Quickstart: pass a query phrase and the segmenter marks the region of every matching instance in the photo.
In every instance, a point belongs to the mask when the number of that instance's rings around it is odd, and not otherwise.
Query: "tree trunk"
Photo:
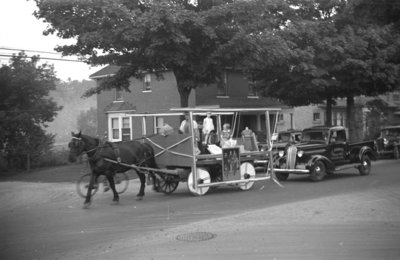
[[[181,107],[188,107],[189,105],[188,98],[189,100],[190,90],[187,90],[184,86],[182,89],[178,86],[180,97],[180,103]]]
[[[31,170],[31,158],[30,153],[27,153],[26,158],[27,159],[26,164],[26,170],[29,171]]]
[[[354,110],[354,97],[352,96],[347,96],[346,116],[347,120],[346,121],[346,125],[348,129],[349,134],[349,138],[348,138],[351,142],[356,140],[356,126]]]
[[[325,122],[326,126],[331,126],[332,124],[332,109],[333,101],[331,96],[328,96],[326,100],[326,120]]]

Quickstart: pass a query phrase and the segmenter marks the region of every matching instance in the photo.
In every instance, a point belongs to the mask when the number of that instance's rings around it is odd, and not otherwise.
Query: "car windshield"
[[[318,141],[325,142],[325,141],[327,137],[327,131],[305,131],[307,132],[303,132],[302,135],[301,139],[303,142],[314,141]]]
[[[382,135],[385,136],[389,136],[393,137],[400,136],[400,128],[394,128],[392,129],[387,129],[382,132]]]
[[[289,142],[291,135],[290,133],[279,133],[278,139],[277,141],[278,143]]]

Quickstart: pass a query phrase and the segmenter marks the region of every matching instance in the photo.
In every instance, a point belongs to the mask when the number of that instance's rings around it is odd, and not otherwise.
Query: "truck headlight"
[[[299,150],[297,153],[297,155],[300,159],[304,154],[304,151],[303,150]]]
[[[283,150],[279,150],[278,155],[280,156],[278,157],[283,157],[284,153],[284,151]]]
[[[388,145],[389,144],[389,140],[385,138],[383,140],[384,145]]]

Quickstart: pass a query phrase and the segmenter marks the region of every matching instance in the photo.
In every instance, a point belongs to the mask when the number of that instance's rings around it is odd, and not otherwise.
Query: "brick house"
[[[133,77],[130,80],[130,92],[113,89],[114,90],[104,91],[97,95],[98,121],[98,133],[105,133],[105,137],[109,140],[114,141],[120,141],[133,139],[141,136],[142,130],[142,123],[132,119],[129,115],[134,114],[164,112],[168,112],[171,107],[180,107],[180,98],[178,93],[176,80],[172,72],[164,71],[162,79],[157,79],[155,75],[151,73],[145,74],[141,80]],[[227,70],[223,76],[223,81],[219,84],[200,87],[192,91],[188,101],[190,107],[248,107],[281,107],[282,105],[277,100],[261,97],[257,93],[254,88],[254,84],[246,79],[243,75],[231,70]],[[239,129],[244,128],[246,126],[255,131],[265,131],[265,115],[245,114],[238,119]],[[110,65],[89,76],[98,83],[104,78],[115,75],[120,67]],[[158,128],[164,123],[164,118],[156,118],[152,121],[149,117],[146,122],[147,127],[146,132],[148,134],[156,133]],[[179,119],[175,122],[168,121],[169,125],[179,126]],[[229,122],[233,121],[232,117],[226,116],[223,120]],[[278,130],[283,130],[287,128],[285,124],[280,124]],[[202,116],[195,119],[200,123],[202,120]],[[271,120],[275,119],[271,116]]]
[[[130,78],[130,92],[115,90],[103,91],[97,95],[98,121],[98,133],[106,133],[107,138],[112,141],[130,140],[141,136],[143,123],[132,119],[131,114],[169,112],[170,107],[180,107],[180,99],[174,74],[170,71],[165,71],[161,80],[151,73],[145,74],[142,79]],[[295,107],[286,106],[275,99],[258,96],[254,83],[247,79],[241,74],[232,70],[226,70],[220,83],[206,86],[199,87],[191,92],[189,103],[189,107],[237,107],[241,108],[252,107],[279,107],[283,110],[278,116],[277,132],[289,129],[297,129],[301,130],[307,127],[326,124],[326,108],[324,104]],[[365,106],[368,99],[361,97],[355,99],[356,111],[356,117],[359,139],[365,138],[366,128],[366,115],[368,111]],[[247,126],[254,131],[265,131],[265,115],[245,114],[238,119],[239,129],[243,129]],[[336,104],[332,109],[332,125],[346,125],[346,99],[338,99]],[[379,97],[386,101],[390,117],[397,120],[400,115],[400,94],[388,96]],[[110,65],[89,76],[98,82],[107,77],[115,75],[120,67]],[[146,124],[148,128],[144,131],[148,134],[156,133],[159,126],[164,124],[164,118],[147,118]],[[179,126],[179,117],[174,120],[167,122],[171,125]],[[227,115],[224,120],[230,123],[233,119]],[[197,117],[198,122],[202,122],[202,117]],[[270,120],[274,123],[275,119],[271,116]]]

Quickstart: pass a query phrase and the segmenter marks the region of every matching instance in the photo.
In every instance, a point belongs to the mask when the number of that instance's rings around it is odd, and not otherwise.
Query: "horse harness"
[[[87,155],[88,153],[95,151],[94,155],[89,157],[89,155],[88,155],[89,159],[89,160],[93,162],[95,159],[97,154],[100,154],[103,149],[108,145],[113,149],[115,157],[117,158],[117,162],[120,163],[121,163],[121,161],[120,152],[118,147],[115,143],[107,141],[106,140],[103,144],[102,142],[99,138],[98,140],[99,140],[98,146],[89,150],[85,151]],[[137,164],[140,166],[149,159],[151,158],[151,156],[146,158],[145,158]],[[82,143],[84,143],[81,138],[76,137],[72,137],[72,139],[75,139]]]

